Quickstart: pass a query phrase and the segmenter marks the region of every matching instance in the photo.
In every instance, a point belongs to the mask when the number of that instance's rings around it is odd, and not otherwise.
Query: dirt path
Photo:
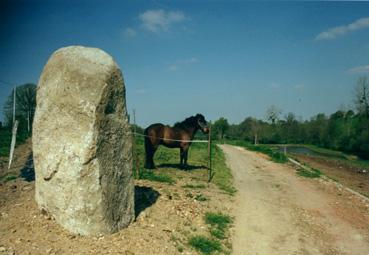
[[[232,170],[235,180],[235,184],[238,191],[234,210],[235,222],[233,245],[234,254],[356,254],[369,255],[369,204],[339,188],[333,183],[324,181],[320,179],[307,179],[296,175],[295,170],[292,166],[273,163],[260,154],[229,145],[220,145],[226,155],[227,162]]]

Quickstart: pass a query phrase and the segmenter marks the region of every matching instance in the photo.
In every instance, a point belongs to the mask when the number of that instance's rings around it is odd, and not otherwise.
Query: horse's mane
[[[175,123],[173,127],[177,128],[181,128],[192,127],[196,125],[195,123],[196,118],[195,116],[191,116],[191,117],[186,118],[184,121]]]

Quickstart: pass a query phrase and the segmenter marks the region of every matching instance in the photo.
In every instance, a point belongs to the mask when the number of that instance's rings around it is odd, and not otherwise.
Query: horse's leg
[[[183,158],[184,160],[183,153],[183,149],[184,148],[180,147],[180,168],[182,168],[183,164]]]
[[[154,161],[153,160],[154,154],[158,146],[153,145],[151,139],[147,137],[145,137],[145,152],[146,156],[145,161],[145,168],[148,169],[154,169],[155,167]]]
[[[185,148],[184,149],[184,154],[183,152],[184,156],[183,154],[184,160],[184,165],[186,169],[188,166],[187,164],[188,154],[189,147]]]

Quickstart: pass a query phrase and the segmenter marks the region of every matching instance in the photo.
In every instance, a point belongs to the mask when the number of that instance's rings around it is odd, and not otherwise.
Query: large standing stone
[[[112,233],[128,225],[134,218],[134,186],[132,176],[132,141],[125,103],[125,88],[121,71],[110,55],[99,49],[75,46],[58,49],[51,57],[45,67],[40,78],[37,94],[37,105],[33,127],[33,153],[36,176],[36,200],[39,206],[51,214],[57,222],[73,233],[78,233],[84,235],[94,235]]]

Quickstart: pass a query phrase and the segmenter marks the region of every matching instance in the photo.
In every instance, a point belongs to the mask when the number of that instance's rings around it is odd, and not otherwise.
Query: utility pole
[[[14,91],[13,106],[13,127],[15,122],[15,117],[16,103],[16,86],[14,86]]]
[[[28,103],[27,116],[27,129],[29,134],[30,132],[30,110],[31,112],[30,107],[31,109],[30,103]],[[28,97],[30,94],[30,88],[27,88],[28,93]]]
[[[135,109],[131,110],[133,111],[133,153],[135,165],[135,170],[136,178],[139,179],[140,177],[139,161],[139,157],[137,152],[136,143],[136,113]]]

